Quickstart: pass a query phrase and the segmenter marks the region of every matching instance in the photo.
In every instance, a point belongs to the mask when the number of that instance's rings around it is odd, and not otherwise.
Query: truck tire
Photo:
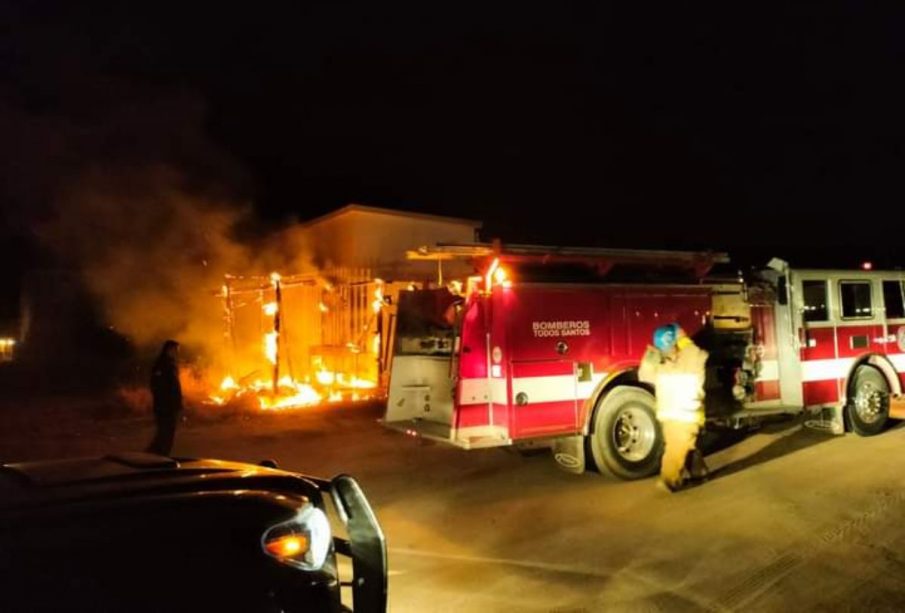
[[[655,397],[644,389],[626,386],[616,388],[608,393],[599,401],[594,413],[593,428],[589,438],[589,443],[594,461],[601,471],[605,468],[617,477],[628,480],[644,478],[658,473],[663,449],[663,438],[655,412]]]
[[[863,365],[857,368],[852,378],[850,389],[850,395],[847,405],[849,420],[853,431],[860,436],[872,436],[880,433],[884,428],[888,420],[890,395],[889,385],[884,375],[877,369],[871,366]]]

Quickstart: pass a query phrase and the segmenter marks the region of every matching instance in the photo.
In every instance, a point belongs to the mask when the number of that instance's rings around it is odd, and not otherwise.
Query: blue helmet
[[[665,352],[670,350],[676,345],[679,326],[676,324],[669,324],[655,329],[653,336],[653,343],[659,350]]]

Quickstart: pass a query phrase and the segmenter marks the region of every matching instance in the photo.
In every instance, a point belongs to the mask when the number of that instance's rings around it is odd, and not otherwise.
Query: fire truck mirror
[[[556,345],[556,352],[561,355],[565,354],[568,350],[568,344],[564,341],[559,341]]]
[[[788,302],[787,279],[785,275],[783,275],[778,278],[777,285],[777,300],[780,305],[786,305]]]

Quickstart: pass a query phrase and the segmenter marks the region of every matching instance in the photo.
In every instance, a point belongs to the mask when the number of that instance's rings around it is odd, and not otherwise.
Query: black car
[[[386,544],[379,525],[357,481],[343,474],[329,481],[279,470],[271,462],[255,465],[213,460],[177,459],[139,453],[94,458],[2,465],[0,469],[0,610],[146,611],[336,611],[386,611],[387,599]]]

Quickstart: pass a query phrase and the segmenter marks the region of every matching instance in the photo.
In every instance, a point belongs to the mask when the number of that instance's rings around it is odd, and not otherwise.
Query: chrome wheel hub
[[[629,461],[637,462],[646,459],[654,447],[656,435],[656,427],[654,421],[648,413],[639,407],[625,407],[619,413],[615,421],[613,432],[616,450],[621,457]]]

